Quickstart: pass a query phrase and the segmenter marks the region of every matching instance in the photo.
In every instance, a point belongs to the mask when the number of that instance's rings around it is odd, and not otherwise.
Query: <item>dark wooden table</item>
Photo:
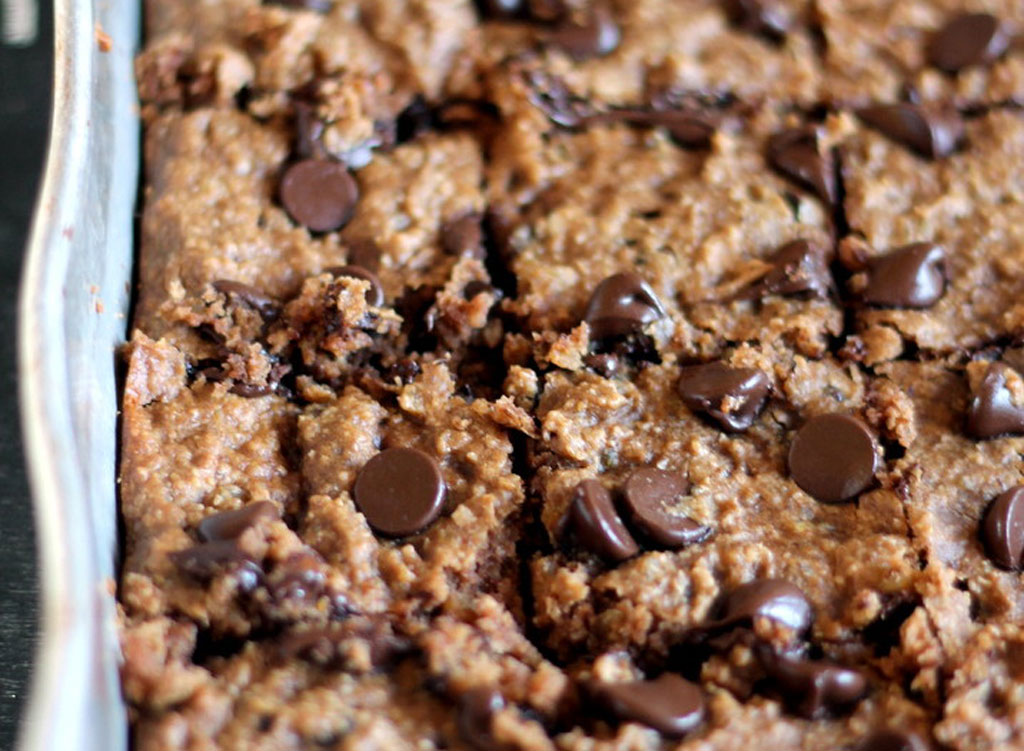
[[[48,1],[40,2],[35,25],[31,17],[10,15],[31,10],[32,2],[14,0],[0,6],[0,220],[0,332],[0,415],[0,749],[13,749],[20,714],[27,692],[34,652],[38,612],[35,547],[32,512],[23,463],[17,399],[16,354],[16,303],[22,256],[46,147],[51,91],[52,26]]]

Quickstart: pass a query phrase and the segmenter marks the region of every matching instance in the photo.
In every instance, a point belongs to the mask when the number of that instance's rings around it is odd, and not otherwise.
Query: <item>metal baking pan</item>
[[[139,128],[132,64],[139,34],[140,13],[136,3],[83,0],[55,0],[54,102],[46,166],[27,251],[19,307],[19,367],[22,426],[38,536],[41,630],[29,697],[18,746],[24,751],[121,751],[127,747],[127,719],[119,683],[114,591],[117,549],[116,476],[117,419],[116,352],[127,332],[133,255],[133,214],[136,202],[139,161]],[[113,41],[109,51],[100,49],[101,29]]]

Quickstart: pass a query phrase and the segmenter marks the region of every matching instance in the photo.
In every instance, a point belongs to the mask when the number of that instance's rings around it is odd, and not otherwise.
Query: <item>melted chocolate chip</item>
[[[508,19],[516,17],[523,10],[524,4],[523,0],[477,0],[477,6],[480,12],[484,17],[496,19]]]
[[[967,415],[967,433],[972,437],[986,439],[1008,434],[1024,434],[1024,407],[1014,403],[1007,382],[1014,370],[1004,363],[994,362],[989,365],[978,389],[969,403]]]
[[[834,170],[834,161],[830,153],[823,155],[819,149],[818,129],[814,127],[789,128],[772,136],[768,141],[767,158],[770,165],[784,176],[809,189],[830,206],[834,204],[836,199],[836,186]]]
[[[408,641],[395,635],[386,621],[381,618],[356,616],[339,623],[313,624],[288,631],[278,639],[278,649],[282,658],[289,659],[297,657],[317,664],[343,668],[346,657],[346,647],[360,641],[365,642],[368,650],[371,667],[378,668],[389,666],[399,657],[411,650]]]
[[[678,501],[689,493],[690,484],[682,475],[654,468],[642,468],[633,472],[623,486],[623,503],[627,517],[634,528],[658,545],[671,549],[679,548],[706,539],[711,532],[710,528],[697,522],[680,511]]]
[[[579,61],[608,55],[618,47],[621,39],[621,31],[610,11],[601,4],[591,9],[587,17],[581,22],[567,20],[546,34],[545,39],[548,44],[559,48],[575,60]]]
[[[788,459],[790,474],[802,489],[817,500],[828,503],[838,503],[852,499],[871,485],[879,463],[876,440],[869,427],[856,417],[842,414],[825,414],[810,419],[798,431],[791,444]]]
[[[321,139],[324,129],[324,122],[317,114],[314,105],[300,99],[293,102],[295,137],[294,152],[299,159],[324,159],[328,156]]]
[[[590,102],[572,94],[561,79],[538,70],[528,70],[523,72],[524,81],[528,89],[531,103],[543,112],[553,124],[565,128],[575,128],[585,124],[588,118],[595,114],[594,106]]]
[[[605,353],[606,354],[593,354],[587,355],[584,359],[584,363],[598,374],[605,378],[612,378],[618,372],[620,365],[618,358],[614,355]]]
[[[945,271],[945,252],[942,246],[931,243],[914,243],[897,249],[870,262],[867,285],[863,293],[864,302],[875,305],[895,307],[924,308],[931,306],[940,299],[944,292],[946,280]]]
[[[386,449],[370,459],[358,475],[353,490],[355,504],[376,532],[391,537],[402,537],[419,532],[435,521],[442,511],[447,489],[438,464],[432,457],[417,449],[401,447]]]
[[[614,109],[586,117],[580,124],[584,126],[594,124],[622,122],[639,127],[664,128],[672,139],[681,146],[692,148],[707,148],[718,126],[718,120],[710,112],[681,109]]]
[[[639,547],[615,510],[610,492],[596,479],[587,479],[577,485],[563,524],[565,530],[585,549],[613,562],[625,560],[639,553]]]
[[[276,505],[269,501],[256,501],[236,510],[225,511],[213,514],[204,518],[198,525],[198,534],[201,540],[208,542],[218,540],[233,540],[238,538],[249,528],[255,526],[264,519],[269,521],[279,519],[280,513]]]
[[[769,260],[773,267],[763,276],[752,283],[737,295],[737,299],[758,299],[772,294],[787,295],[797,295],[806,294],[811,297],[822,298],[827,297],[832,286],[832,278],[828,265],[829,251],[818,242],[805,239],[798,239],[781,246]]]
[[[760,34],[776,41],[783,40],[789,28],[789,20],[783,11],[771,0],[724,0],[723,5],[730,22],[751,33]]]
[[[348,265],[357,266],[375,274],[379,271],[382,252],[379,246],[373,240],[361,239],[346,242]]]
[[[930,745],[919,735],[911,731],[891,729],[887,729],[874,732],[865,738],[857,748],[857,751],[928,751]]]
[[[171,559],[182,572],[202,582],[208,581],[218,575],[227,574],[235,578],[239,591],[250,592],[260,584],[263,578],[263,572],[258,563],[241,550],[233,540],[216,540],[197,545],[171,554]]]
[[[720,361],[682,368],[677,386],[678,392],[683,401],[691,411],[704,413],[727,431],[743,431],[750,427],[762,409],[770,391],[770,384],[766,375],[758,369],[731,367]]]
[[[1009,48],[1010,37],[998,18],[988,13],[963,13],[952,18],[932,36],[927,49],[929,63],[948,73],[956,73],[966,67],[990,63],[1002,55]]]
[[[311,604],[316,602],[323,593],[326,582],[325,567],[321,557],[308,548],[298,551],[276,565],[268,577],[267,587],[273,600],[279,603],[300,603]]]
[[[263,0],[264,4],[276,5],[289,8],[296,9],[308,10],[323,14],[328,13],[331,9],[333,4],[332,0]]]
[[[673,673],[666,673],[653,680],[618,683],[591,683],[590,692],[597,703],[608,710],[620,721],[644,724],[669,737],[677,738],[682,737],[696,729],[703,721],[705,709],[703,696],[698,686]]]
[[[859,109],[857,114],[866,123],[891,139],[912,149],[923,156],[933,159],[947,156],[957,149],[964,137],[964,122],[954,109],[908,103],[879,104]]]
[[[279,195],[282,203],[293,220],[314,232],[329,232],[339,229],[347,223],[352,215],[359,197],[358,185],[344,165],[333,161],[313,159],[307,159],[291,165],[285,172],[279,185]]]
[[[278,313],[278,304],[274,299],[253,287],[244,283],[227,280],[216,280],[212,285],[216,291],[229,297],[235,298],[257,312],[266,320],[275,319]]]
[[[813,616],[810,604],[800,589],[788,581],[777,579],[758,579],[743,584],[728,595],[723,603],[721,616],[713,625],[718,630],[740,626],[750,626],[756,618],[770,619],[792,630],[798,635],[805,633],[811,624]]]
[[[992,502],[985,515],[981,528],[981,534],[984,545],[990,559],[999,567],[1014,571],[1024,570],[1024,485],[1018,485],[1001,494]]]
[[[458,697],[457,724],[461,737],[469,746],[478,751],[511,751],[509,744],[498,743],[493,732],[493,721],[495,716],[505,708],[505,700],[496,689],[477,688],[468,690]]]
[[[589,325],[592,339],[600,339],[626,335],[638,331],[647,324],[666,316],[665,309],[653,290],[641,276],[631,272],[621,272],[606,278],[597,286],[590,299],[584,317]]]
[[[344,266],[327,269],[327,273],[331,274],[335,277],[349,277],[369,282],[371,287],[365,292],[365,297],[367,304],[373,307],[378,307],[384,304],[384,295],[382,286],[380,281],[376,275],[363,267],[352,265]]]
[[[771,676],[786,700],[799,715],[809,718],[818,718],[829,712],[848,707],[862,698],[868,690],[868,683],[864,674],[859,671],[841,666],[827,661],[796,658],[776,653],[763,646],[757,653],[767,673]]]
[[[441,241],[444,251],[450,255],[460,257],[464,256],[478,259],[482,259],[486,256],[482,223],[482,215],[478,213],[469,213],[456,218],[445,221],[441,228]]]

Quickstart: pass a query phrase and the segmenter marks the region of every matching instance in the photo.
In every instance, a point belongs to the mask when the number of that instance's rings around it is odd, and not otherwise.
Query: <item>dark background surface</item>
[[[48,130],[51,89],[52,26],[48,1],[40,2],[38,35],[32,44],[13,46],[0,40],[0,332],[0,450],[0,749],[13,749],[20,713],[27,693],[38,615],[35,546],[31,505],[23,466],[17,398],[16,355],[16,303],[23,252],[43,162]]]

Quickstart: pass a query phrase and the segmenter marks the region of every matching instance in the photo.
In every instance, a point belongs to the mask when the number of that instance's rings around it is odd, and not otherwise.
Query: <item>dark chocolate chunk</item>
[[[278,304],[274,299],[253,287],[244,283],[227,280],[216,280],[212,285],[216,291],[229,297],[237,299],[257,312],[266,320],[273,320],[278,315]]]
[[[802,489],[817,500],[828,503],[837,503],[852,499],[871,485],[879,463],[876,440],[869,427],[859,419],[849,415],[832,413],[813,417],[802,426],[791,443],[788,460],[790,474]]]
[[[966,430],[969,435],[976,438],[986,439],[1008,434],[1024,434],[1024,407],[1014,403],[1007,382],[1014,369],[1002,362],[994,362],[989,365],[977,391],[973,396],[968,406]]]
[[[831,153],[821,154],[819,147],[818,129],[812,126],[787,129],[775,134],[768,141],[767,158],[770,165],[784,176],[792,180],[801,186],[809,189],[830,206],[834,204],[836,199],[836,181],[834,169],[834,160]]]
[[[723,603],[721,615],[713,625],[718,629],[752,625],[756,618],[770,619],[779,623],[800,635],[807,631],[811,624],[813,616],[810,604],[801,590],[790,582],[778,579],[757,579],[746,583],[731,592]]]
[[[619,683],[591,683],[589,687],[591,695],[600,707],[609,711],[621,722],[634,722],[646,725],[669,737],[676,738],[682,737],[696,729],[702,723],[705,712],[704,698],[698,686],[673,673],[665,673],[653,680],[644,680]]]
[[[205,542],[171,554],[171,559],[182,572],[202,582],[208,581],[218,575],[227,574],[234,578],[240,591],[251,592],[260,584],[263,578],[263,572],[259,564],[238,547],[234,540],[217,540],[209,542]]]
[[[1010,38],[999,19],[989,13],[963,13],[952,18],[932,36],[927,49],[929,63],[948,73],[956,73],[969,66],[990,63],[1002,55],[1009,47]]]
[[[957,149],[964,137],[964,123],[959,114],[952,108],[906,103],[878,104],[859,109],[857,114],[865,123],[891,139],[912,149],[923,156],[933,159],[947,156]]]
[[[382,252],[376,242],[366,239],[359,239],[346,242],[348,264],[360,267],[375,274],[379,271]]]
[[[757,654],[762,664],[782,693],[786,701],[799,715],[813,719],[833,711],[847,708],[865,695],[869,687],[866,676],[862,672],[823,660],[812,660],[780,654],[762,645]]]
[[[886,730],[875,731],[865,738],[857,748],[857,751],[929,751],[929,744],[917,733],[905,730],[885,729]]]
[[[563,524],[564,530],[573,536],[577,543],[587,550],[613,562],[625,560],[639,553],[639,547],[623,523],[615,509],[610,492],[597,479],[586,479],[577,485]]]
[[[706,414],[727,431],[743,431],[750,427],[762,409],[770,391],[770,384],[766,375],[758,369],[731,367],[720,361],[682,368],[677,387],[678,393],[689,409]]]
[[[333,267],[326,271],[336,277],[349,277],[366,281],[371,284],[365,295],[366,303],[376,308],[384,304],[384,295],[381,283],[377,276],[373,273],[362,267],[354,265],[345,265],[347,266]]]
[[[750,33],[760,34],[776,41],[783,40],[789,28],[789,20],[787,16],[773,0],[724,0],[723,5],[730,22]]]
[[[583,318],[589,325],[592,339],[602,339],[615,336],[623,336],[637,331],[647,324],[666,316],[665,309],[653,290],[643,278],[633,272],[621,272],[608,277],[601,282],[593,292]]]
[[[456,218],[445,221],[441,228],[441,240],[444,251],[449,254],[458,257],[465,256],[483,260],[485,253],[484,236],[482,224],[482,215],[478,213],[468,213]]]
[[[984,517],[981,532],[982,539],[989,558],[998,566],[1005,569],[1016,571],[1024,570],[1024,485],[1018,485],[999,495],[990,505]]]
[[[293,164],[285,172],[279,185],[279,195],[282,203],[293,220],[315,232],[329,232],[339,229],[349,221],[355,209],[359,196],[358,184],[343,164],[334,161],[314,159],[307,159]]]
[[[610,11],[602,5],[597,5],[591,9],[583,21],[566,20],[545,35],[545,40],[548,44],[560,48],[575,60],[579,61],[608,55],[618,47],[621,39],[621,31]]]
[[[832,286],[832,278],[828,264],[830,251],[817,242],[805,239],[798,239],[781,246],[769,260],[773,267],[763,276],[737,294],[737,299],[758,299],[772,294],[787,295],[797,295],[806,294],[811,297],[824,298],[828,296]]]
[[[326,578],[324,561],[311,548],[293,553],[283,561],[277,564],[267,577],[267,587],[273,600],[279,603],[299,603],[314,604],[324,592]]]
[[[479,751],[513,751],[509,745],[497,741],[493,732],[493,721],[495,716],[505,708],[505,700],[496,689],[477,688],[466,691],[458,697],[457,724],[461,737],[470,747]]]
[[[679,509],[678,500],[687,495],[691,485],[682,475],[654,468],[642,468],[633,472],[623,485],[623,503],[627,517],[633,527],[659,546],[674,549],[706,539],[712,530],[687,516]]]
[[[942,246],[931,243],[915,243],[898,248],[869,262],[867,285],[863,293],[863,300],[869,304],[894,307],[927,308],[940,299],[944,292],[946,280],[945,271],[945,252]]]
[[[246,530],[264,520],[275,520],[280,518],[280,512],[275,504],[269,501],[256,501],[236,510],[225,511],[213,514],[204,518],[198,525],[198,534],[201,540],[208,542],[218,540],[234,540],[243,534]]]
[[[442,511],[447,489],[438,464],[432,457],[417,449],[404,447],[386,449],[370,459],[358,475],[353,490],[355,504],[375,531],[385,536],[400,537],[418,533],[436,520]]]

